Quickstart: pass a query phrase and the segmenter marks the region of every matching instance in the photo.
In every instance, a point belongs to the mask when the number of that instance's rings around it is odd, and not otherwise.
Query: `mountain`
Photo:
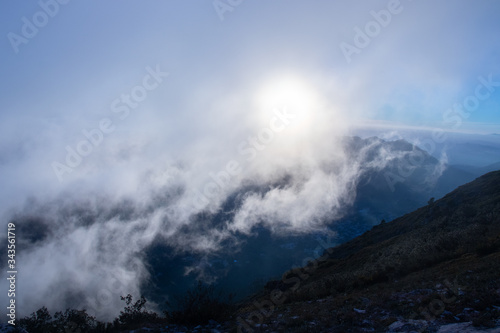
[[[278,276],[306,254],[310,256],[317,255],[318,240],[328,233],[336,235],[329,241],[333,244],[341,244],[359,235],[377,225],[383,220],[390,220],[424,205],[432,197],[439,197],[460,185],[473,179],[471,173],[448,167],[418,147],[404,140],[386,141],[376,137],[363,139],[359,137],[344,137],[343,147],[349,163],[363,165],[355,190],[354,199],[351,205],[346,207],[341,218],[327,218],[323,221],[325,228],[322,232],[276,235],[266,228],[258,226],[251,235],[238,235],[238,249],[227,245],[227,250],[213,254],[189,254],[181,256],[172,256],[173,250],[167,244],[160,242],[153,243],[147,250],[146,258],[154,283],[147,288],[146,295],[153,300],[161,301],[160,295],[182,294],[195,283],[197,276],[185,276],[185,267],[201,262],[203,266],[203,277],[216,282],[216,284],[235,293],[240,297],[246,296],[262,287],[269,278]],[[298,181],[286,173],[278,182],[259,185],[254,184],[238,189],[222,206],[218,212],[200,215],[195,225],[221,226],[241,208],[242,199],[254,193],[264,196],[274,190],[293,186]],[[336,166],[325,164],[324,169],[328,171]]]
[[[362,129],[360,128],[354,132],[361,137],[377,136],[392,141],[398,138],[403,138],[409,142],[413,143],[429,152],[433,156],[439,159],[445,157],[448,165],[460,165],[475,168],[479,168],[496,163],[500,162],[500,135],[496,134],[476,134],[460,132],[442,132],[440,137],[436,137],[436,131],[432,130],[422,130],[414,129],[402,130],[392,133],[388,133],[383,129],[368,128]],[[477,174],[475,178],[482,174]]]
[[[244,244],[238,259],[231,263],[223,254],[207,259],[206,264],[216,272],[226,272],[226,278],[242,277],[244,283],[261,274],[263,287],[254,286],[257,290],[248,297],[232,306],[219,300],[213,286],[191,289],[180,298],[180,311],[170,310],[164,317],[145,309],[146,299],[140,298],[134,302],[131,295],[122,298],[126,306],[113,323],[99,322],[85,311],[72,309],[50,316],[48,309],[44,307],[20,322],[31,332],[51,332],[70,324],[89,332],[109,332],[130,330],[168,332],[385,332],[479,332],[479,328],[491,333],[500,331],[500,170],[484,175],[437,200],[430,198],[426,205],[391,221],[375,225],[349,241],[340,243],[334,233],[318,233],[309,237],[278,239],[263,228],[257,229],[257,235],[242,240]],[[167,261],[171,270],[180,274],[186,265],[197,260],[194,255],[165,256],[162,263],[160,252],[144,253],[152,274]],[[49,237],[50,231],[43,230],[43,237],[37,236],[36,229],[22,240],[36,245]],[[261,268],[280,270],[280,278],[269,280],[260,272]],[[367,146],[368,150],[388,147],[384,142],[376,140]],[[414,152],[416,148],[400,143],[395,145],[400,152]],[[233,281],[233,285],[219,283],[225,293],[240,281]],[[369,170],[395,171],[391,164]],[[237,207],[239,201],[234,197],[227,207]],[[189,288],[189,282],[173,286],[178,289]],[[298,265],[289,264],[288,270],[282,268],[290,258]],[[92,225],[92,215],[83,222]],[[251,191],[265,191],[268,189],[255,187]],[[370,184],[377,176],[372,177],[364,184]],[[271,253],[277,248],[281,249],[278,255]],[[216,216],[212,223],[217,224],[220,217]],[[352,220],[343,220],[342,225],[346,225]],[[250,275],[245,280],[243,273]],[[150,285],[159,282],[150,280]],[[359,223],[353,229],[364,225]],[[209,219],[208,215],[199,218]]]
[[[425,332],[475,332],[475,326],[483,329],[497,327],[488,332],[498,332],[500,328],[500,221],[500,170],[484,175],[437,200],[430,200],[427,205],[390,222],[381,224],[348,242],[326,250],[322,256],[308,262],[305,266],[287,271],[281,279],[268,282],[264,289],[241,306],[238,316],[239,331],[246,332],[405,332],[411,331]]]
[[[52,201],[31,200],[10,218],[18,230],[16,242],[22,247],[24,271],[34,271],[50,265],[53,272],[62,271],[39,281],[33,275],[22,296],[28,313],[44,305],[56,311],[68,308],[86,309],[100,320],[113,319],[123,306],[118,296],[143,294],[160,308],[165,302],[182,296],[200,280],[237,295],[241,299],[261,289],[269,279],[277,278],[295,264],[301,264],[304,257],[317,257],[327,248],[347,242],[384,221],[388,221],[425,205],[432,196],[438,198],[457,186],[474,179],[471,173],[448,166],[418,147],[404,140],[388,141],[375,137],[345,137],[335,152],[329,150],[323,160],[314,162],[314,168],[299,167],[273,171],[273,176],[260,180],[253,178],[237,184],[213,210],[192,210],[189,184],[181,182],[153,187],[146,186],[151,192],[139,189],[133,197],[113,198],[93,193],[87,197],[69,193]],[[248,233],[230,229],[240,211],[256,217]],[[296,215],[303,215],[298,227],[280,230],[281,225],[286,225]],[[253,214],[265,203],[268,215]],[[284,192],[290,204],[279,206]],[[248,198],[255,199],[256,206],[245,207]],[[306,184],[309,190],[305,196],[302,191]],[[260,200],[267,197],[276,198],[270,201]],[[57,287],[60,293],[50,292]]]

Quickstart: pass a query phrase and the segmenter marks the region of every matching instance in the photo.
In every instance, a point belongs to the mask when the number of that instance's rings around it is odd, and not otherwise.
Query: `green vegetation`
[[[93,332],[98,333],[111,331],[107,329],[107,325],[98,321],[93,317],[87,314],[85,310],[80,310],[68,309],[64,312],[56,312],[53,318],[46,307],[42,307],[28,317],[19,320],[18,325],[31,333],[36,333],[40,332],[47,333],[78,333]]]
[[[118,317],[114,319],[112,323],[104,323],[87,314],[86,310],[79,310],[69,309],[64,312],[58,312],[52,317],[47,308],[43,307],[25,318],[19,320],[18,326],[24,328],[30,333],[103,333],[122,332],[147,327],[157,328],[169,324],[178,324],[192,327],[201,324],[206,324],[210,321],[224,322],[230,319],[234,311],[234,306],[232,302],[233,294],[224,298],[221,292],[217,292],[213,286],[199,282],[194,288],[190,290],[183,296],[177,298],[177,306],[172,311],[166,311],[164,317],[146,309],[147,299],[143,296],[134,302],[132,295],[121,296],[121,300],[125,301],[125,306]]]
[[[177,303],[176,310],[165,312],[166,318],[171,322],[182,324],[205,324],[212,320],[223,322],[230,318],[235,309],[232,301],[233,295],[231,294],[227,296],[227,299],[224,298],[221,291],[217,292],[216,291],[213,285],[206,285],[200,282],[199,282],[195,288],[187,292],[183,297],[177,298]]]
[[[125,297],[121,296],[121,300],[125,301],[126,305],[123,311],[121,311],[119,317],[114,320],[113,325],[114,328],[125,329],[131,329],[135,328],[140,327],[145,324],[153,324],[162,321],[160,317],[156,313],[151,311],[147,311],[145,306],[147,301],[143,295],[139,300],[133,302],[132,295],[129,294]]]

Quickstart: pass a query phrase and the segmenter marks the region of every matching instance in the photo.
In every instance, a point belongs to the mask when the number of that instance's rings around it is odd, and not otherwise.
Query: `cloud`
[[[83,307],[102,319],[112,319],[123,306],[117,296],[129,293],[139,295],[143,284],[150,279],[144,256],[148,248],[156,242],[164,243],[174,254],[198,254],[201,259],[191,265],[186,265],[186,274],[194,274],[209,281],[215,277],[207,271],[209,256],[221,251],[238,250],[240,234],[252,234],[257,226],[262,226],[281,236],[323,231],[326,224],[341,217],[354,200],[358,180],[365,170],[382,168],[390,158],[395,158],[391,152],[383,151],[374,156],[371,150],[379,141],[366,146],[360,146],[356,152],[339,137],[331,135],[302,147],[307,154],[290,155],[288,150],[281,157],[277,139],[256,155],[250,163],[244,165],[245,155],[231,157],[241,160],[241,174],[219,187],[216,195],[207,197],[201,202],[197,196],[208,182],[214,182],[210,175],[218,170],[210,168],[218,163],[198,161],[165,163],[150,167],[149,162],[129,170],[130,165],[143,159],[130,157],[123,170],[121,158],[114,154],[107,155],[108,168],[102,170],[109,179],[105,179],[104,191],[97,191],[103,186],[101,173],[87,173],[88,185],[73,182],[65,192],[50,199],[33,199],[8,219],[18,226],[18,268],[20,272],[39,272],[35,274],[19,274],[19,299],[23,306],[20,314],[25,315],[44,305],[56,311],[68,307]],[[232,211],[223,210],[232,199]],[[121,179],[134,185],[119,185]],[[34,232],[25,232],[35,226],[39,229]],[[315,146],[320,142],[326,147],[320,149]]]

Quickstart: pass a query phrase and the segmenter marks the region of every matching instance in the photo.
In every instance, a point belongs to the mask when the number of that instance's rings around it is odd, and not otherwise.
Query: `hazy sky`
[[[38,211],[24,202],[28,198],[50,202],[59,198],[109,196],[113,198],[133,197],[138,211],[148,212],[147,205],[164,186],[183,188],[183,197],[195,197],[221,170],[241,177],[215,196],[215,205],[248,177],[261,182],[277,178],[276,170],[294,170],[299,156],[305,186],[293,193],[272,192],[267,199],[251,197],[225,231],[248,231],[260,218],[275,217],[287,228],[309,229],[304,222],[317,219],[342,203],[359,169],[347,166],[332,137],[351,133],[353,126],[372,122],[402,126],[433,127],[454,131],[500,132],[500,4],[497,0],[439,2],[427,0],[375,1],[345,1],[249,0],[107,1],[45,0],[37,1],[8,1],[0,13],[0,151],[0,212],[5,223],[13,208]],[[146,224],[147,233],[133,238],[147,244],[162,226],[163,213],[177,221],[187,221],[192,213],[180,199],[173,210],[135,219],[129,227]],[[120,229],[114,221],[104,221],[102,229],[69,229],[65,244],[54,242],[37,252],[42,258],[60,248],[81,244],[104,231],[113,233]],[[319,155],[338,162],[340,177],[334,181],[319,167]],[[109,259],[112,271],[144,247],[138,245],[120,260]],[[216,240],[225,237],[215,233],[205,242],[191,242],[200,248],[212,248]],[[46,283],[34,291],[41,293],[60,282],[55,275],[46,277]],[[26,260],[26,269],[38,269],[38,256]],[[78,251],[60,260],[76,266]],[[57,210],[46,210],[47,215],[59,220]],[[326,184],[329,197],[315,190]],[[52,259],[53,274],[62,266]],[[131,269],[126,281],[138,280]],[[120,243],[113,243],[109,253],[120,249]]]
[[[29,187],[34,184],[50,188],[60,185],[51,164],[55,161],[63,163],[68,145],[74,148],[83,137],[82,130],[96,129],[103,118],[110,118],[114,130],[91,155],[101,154],[113,144],[140,147],[153,143],[172,156],[195,146],[217,147],[219,141],[236,140],[245,128],[251,131],[255,114],[273,107],[272,102],[257,103],[260,95],[286,91],[288,82],[294,81],[290,94],[309,89],[318,95],[308,101],[317,107],[319,97],[326,113],[330,113],[334,122],[350,123],[368,119],[390,121],[408,125],[494,132],[500,122],[500,38],[500,4],[496,1],[456,1],[452,3],[425,1],[372,1],[368,2],[326,1],[171,1],[159,3],[151,1],[87,2],[45,1],[10,2],[1,13],[0,28],[2,32],[0,73],[1,77],[0,155],[3,189]],[[170,74],[143,99],[140,90],[135,91],[140,101],[125,118],[123,112],[112,112],[125,103],[120,101],[112,109],[112,103],[141,83],[148,73],[147,66]],[[470,112],[449,108],[469,102]],[[491,81],[490,85],[479,89],[480,99],[475,97],[477,87],[484,81]],[[285,95],[281,103],[296,103]],[[81,162],[84,167],[88,158]]]

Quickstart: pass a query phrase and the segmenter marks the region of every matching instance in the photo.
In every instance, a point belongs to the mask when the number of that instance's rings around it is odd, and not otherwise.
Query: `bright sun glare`
[[[268,105],[287,105],[290,107],[301,109],[306,109],[312,106],[314,97],[308,86],[300,80],[296,78],[287,78],[272,82],[265,86],[261,94],[262,102]]]
[[[260,112],[259,121],[266,122],[272,114],[272,110],[286,108],[287,112],[291,113],[295,115],[294,121],[290,125],[289,132],[293,132],[295,135],[300,134],[306,134],[311,128],[312,123],[318,110],[319,104],[319,99],[312,86],[304,80],[294,76],[287,76],[270,80],[263,85],[258,94],[257,99]]]

